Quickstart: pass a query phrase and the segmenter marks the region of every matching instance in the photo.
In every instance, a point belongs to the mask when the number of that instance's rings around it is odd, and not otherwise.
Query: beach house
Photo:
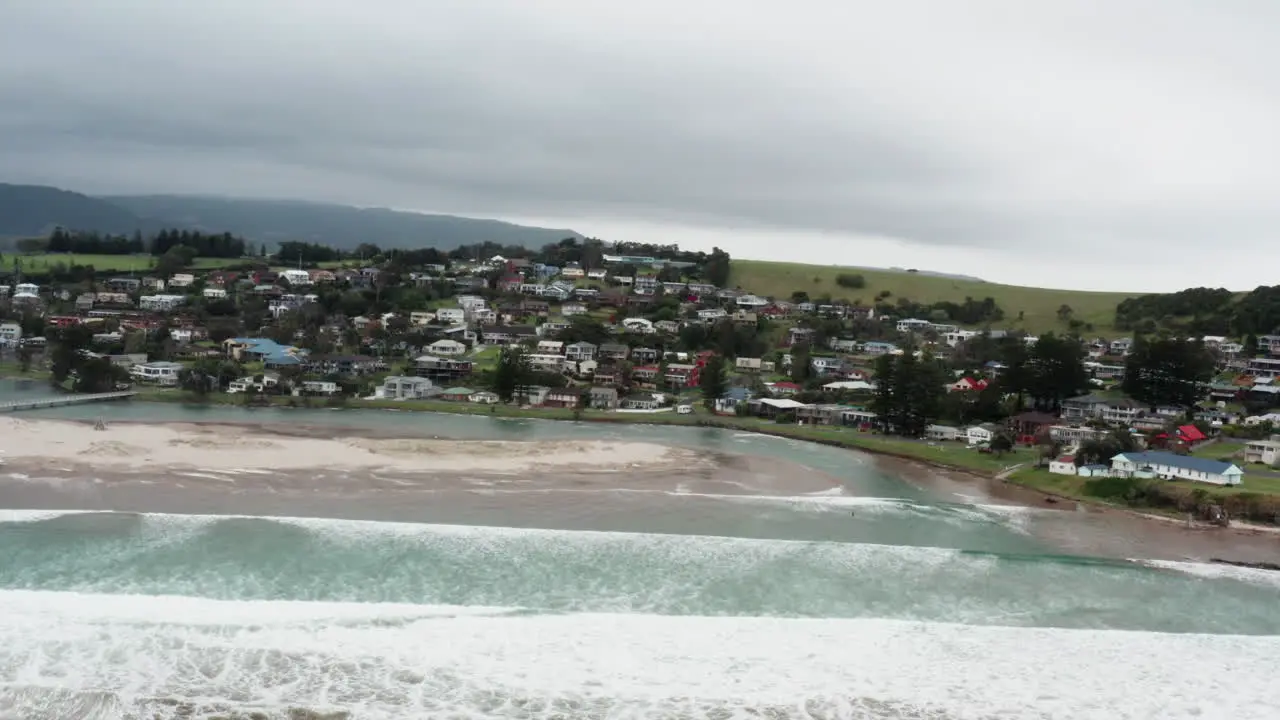
[[[152,383],[169,386],[174,386],[178,384],[180,371],[185,367],[180,363],[172,362],[158,361],[131,366],[130,374],[136,381]]]
[[[404,376],[388,376],[376,391],[377,398],[400,400],[429,398],[442,392],[430,379],[424,377]]]
[[[241,361],[261,361],[266,369],[299,366],[303,364],[308,354],[306,350],[281,344],[269,338],[229,338],[222,343],[225,356]]]
[[[1121,477],[1156,478],[1171,480],[1187,480],[1218,485],[1238,485],[1242,484],[1243,470],[1233,463],[1159,451],[1123,453],[1112,457],[1110,474]]]

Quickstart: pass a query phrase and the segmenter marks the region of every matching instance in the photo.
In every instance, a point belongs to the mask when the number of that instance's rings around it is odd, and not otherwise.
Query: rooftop
[[[1161,451],[1123,453],[1112,458],[1113,460],[1122,458],[1139,466],[1146,465],[1161,465],[1210,474],[1223,474],[1231,468],[1235,467],[1232,463],[1186,455],[1187,456]]]

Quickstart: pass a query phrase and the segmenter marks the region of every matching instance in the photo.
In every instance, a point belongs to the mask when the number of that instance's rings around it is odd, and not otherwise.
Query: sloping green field
[[[6,271],[11,269],[15,258],[20,259],[25,271],[38,273],[57,264],[71,265],[72,264],[93,266],[97,271],[129,271],[144,272],[154,266],[155,257],[148,255],[108,255],[47,253],[30,255],[5,253],[0,263]],[[212,269],[242,263],[242,259],[212,258],[197,258],[192,267],[202,269]]]
[[[902,297],[921,304],[942,301],[963,302],[967,296],[979,300],[990,296],[1004,312],[1005,320],[995,326],[1002,328],[1021,329],[1037,334],[1049,331],[1065,331],[1068,324],[1058,318],[1059,308],[1065,304],[1073,310],[1071,317],[1091,325],[1096,332],[1105,335],[1112,329],[1116,305],[1123,300],[1142,293],[1094,292],[1036,288],[939,277],[906,272],[733,259],[731,264],[730,285],[758,295],[786,299],[795,291],[805,291],[812,297],[828,294],[833,298],[870,305],[879,293],[886,290],[892,293],[888,303]],[[840,286],[836,281],[837,276],[845,273],[861,275],[866,281],[865,288],[855,289]]]

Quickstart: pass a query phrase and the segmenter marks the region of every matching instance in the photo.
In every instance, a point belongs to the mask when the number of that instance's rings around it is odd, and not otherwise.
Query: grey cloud
[[[1256,4],[1221,10],[1190,2],[972,3],[961,10],[947,3],[790,4],[785,14],[712,1],[692,7],[660,2],[626,9],[585,2],[311,2],[183,4],[137,0],[120,8],[47,0],[0,7],[0,69],[0,111],[0,165],[12,181],[36,179],[96,191],[208,192],[306,198],[508,216],[629,217],[639,221],[822,231],[1051,255],[1064,242],[1082,251],[1113,252],[1118,245],[1189,247],[1211,229],[1249,243],[1262,243],[1280,215],[1260,202],[1277,183],[1275,172],[1246,163],[1238,144],[1254,142],[1264,154],[1277,149],[1259,130],[1280,119],[1276,81],[1258,68],[1272,55],[1275,9]]]

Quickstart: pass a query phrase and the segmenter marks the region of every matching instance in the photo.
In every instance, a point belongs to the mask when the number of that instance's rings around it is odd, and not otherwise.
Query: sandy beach
[[[219,424],[138,424],[114,423],[101,431],[86,423],[0,418],[0,450],[8,464],[24,472],[89,465],[95,470],[112,469],[292,470],[323,469],[449,473],[466,472],[514,474],[553,471],[578,473],[681,469],[696,469],[709,464],[705,454],[646,442],[574,441],[528,442],[366,437],[362,436],[304,437],[272,431],[262,427]]]

